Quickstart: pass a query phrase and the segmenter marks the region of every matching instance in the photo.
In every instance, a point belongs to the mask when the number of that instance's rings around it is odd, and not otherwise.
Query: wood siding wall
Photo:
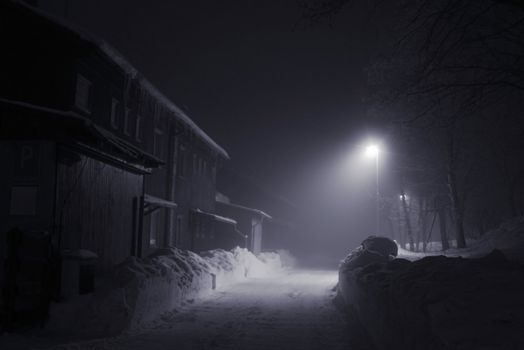
[[[14,227],[26,231],[44,231],[53,232],[53,226],[55,155],[55,143],[45,141],[1,141],[0,146],[0,159],[2,159],[2,170],[0,174],[0,262],[4,263],[6,256],[7,232]],[[35,213],[28,215],[12,214],[12,189],[19,186],[27,186],[36,188],[36,198]],[[0,270],[0,287],[3,282],[4,264]],[[32,206],[28,202],[26,206]]]
[[[61,229],[62,249],[88,249],[99,255],[99,267],[103,269],[109,268],[130,256],[133,242],[133,222],[135,218],[133,201],[142,195],[142,175],[132,173],[83,155],[78,155],[78,159],[71,165],[63,161],[58,163],[57,219],[57,223]]]

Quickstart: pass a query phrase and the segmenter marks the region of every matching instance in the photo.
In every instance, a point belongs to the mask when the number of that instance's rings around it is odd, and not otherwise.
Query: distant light
[[[405,195],[400,194],[402,195],[399,195],[399,199],[402,200],[407,200],[408,198],[408,196],[404,194]]]
[[[374,158],[378,156],[379,152],[379,147],[376,145],[371,145],[367,146],[365,151],[366,155],[366,156]]]

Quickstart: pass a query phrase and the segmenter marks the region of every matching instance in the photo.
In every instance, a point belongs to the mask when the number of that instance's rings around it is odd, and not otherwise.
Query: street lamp
[[[379,154],[380,148],[376,145],[372,144],[367,146],[365,151],[366,155],[371,158],[375,158],[376,174],[376,234],[379,235],[380,233],[380,205],[379,182]]]

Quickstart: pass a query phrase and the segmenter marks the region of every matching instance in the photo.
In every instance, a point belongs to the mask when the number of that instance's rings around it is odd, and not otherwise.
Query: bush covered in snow
[[[457,257],[431,256],[412,262],[405,259],[392,259],[360,247],[355,257],[351,255],[341,264],[339,272],[338,298],[351,316],[357,319],[366,331],[377,349],[524,349],[524,307],[524,272],[521,264],[507,260],[503,254],[497,250],[482,258],[468,259]]]
[[[74,298],[65,302],[53,305],[48,330],[73,331],[92,336],[101,336],[115,334],[126,329],[134,329],[155,321],[160,315],[172,311],[186,301],[201,297],[215,288],[249,277],[260,277],[280,271],[281,265],[278,253],[270,257],[265,254],[260,260],[246,249],[236,248],[231,251],[215,250],[205,252],[200,255],[195,253],[174,248],[159,250],[152,255],[143,259],[131,257],[116,267],[114,276],[97,288],[95,293]]]

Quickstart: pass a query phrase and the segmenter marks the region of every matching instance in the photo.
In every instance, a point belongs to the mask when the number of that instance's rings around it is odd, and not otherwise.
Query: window
[[[129,135],[131,134],[130,127],[130,108],[126,108],[124,114],[123,132],[127,135]]]
[[[135,128],[135,139],[140,142],[140,140],[141,142],[143,137],[142,124],[142,117],[138,115],[137,115],[136,119]]]
[[[112,98],[111,111],[110,121],[111,125],[114,129],[118,129],[117,110],[118,104],[118,100],[114,98]]]
[[[150,228],[149,243],[150,247],[157,247],[158,245],[158,240],[157,242],[158,236],[158,211],[157,211],[150,213]]]
[[[77,74],[76,88],[75,93],[75,106],[80,109],[86,112],[90,113],[89,106],[89,97],[91,82],[84,77],[80,74]]]
[[[163,137],[162,138],[163,134],[162,130],[155,128],[154,131],[154,155],[160,158],[163,158],[163,145],[162,141]]]
[[[195,234],[196,238],[204,238],[202,231],[201,223],[199,219],[195,219]]]
[[[199,226],[201,238],[207,238],[205,237],[209,238],[209,235],[206,236],[207,228],[207,227],[204,221],[203,220],[200,224],[200,228]]]
[[[186,151],[185,147],[180,145],[178,154],[177,155],[177,167],[176,171],[178,176],[183,177],[185,176],[186,168],[185,170],[186,162],[185,160],[186,156]]]
[[[176,233],[175,246],[179,246],[181,243],[182,232],[183,226],[183,219],[182,215],[178,215],[176,221]]]
[[[35,186],[15,186],[11,187],[10,210],[10,215],[20,215],[31,216],[36,215],[37,203],[37,196],[38,188]]]

